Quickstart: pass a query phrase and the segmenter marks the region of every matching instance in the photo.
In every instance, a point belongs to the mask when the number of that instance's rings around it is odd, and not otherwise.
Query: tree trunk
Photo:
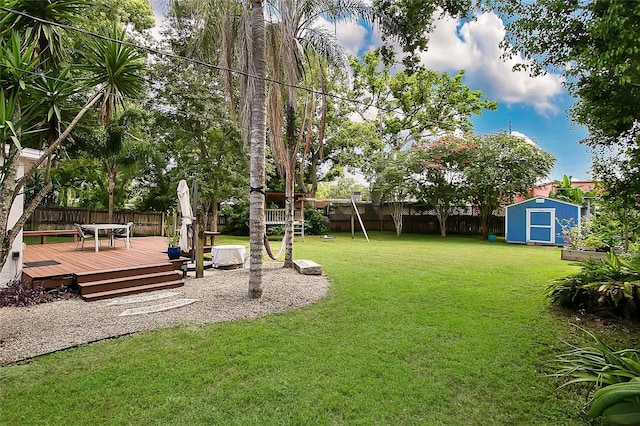
[[[108,185],[107,189],[108,195],[108,223],[114,223],[113,220],[114,197],[116,182],[116,170],[115,166],[109,166],[108,169]]]
[[[210,228],[212,232],[218,232],[218,228],[217,224],[218,220],[218,205],[216,197],[211,197],[211,221]]]
[[[392,212],[392,216],[394,223],[396,231],[396,235],[399,236],[401,235],[403,226],[403,213],[402,215],[403,207],[403,202],[393,202],[392,208],[393,208]]]
[[[295,150],[296,146],[295,139],[295,112],[294,108],[291,104],[287,107],[286,116],[286,131],[287,153],[285,172],[285,251],[284,268],[293,268],[293,251],[294,229],[295,189],[295,169],[296,161]]]
[[[436,214],[437,212],[437,217],[439,222],[440,230],[440,236],[442,237],[446,237],[446,221],[449,215],[448,213],[439,209],[437,209]]]
[[[251,0],[251,28],[252,38],[250,66],[250,74],[256,77],[249,79],[249,84],[253,86],[253,90],[249,90],[251,107],[250,128],[250,188],[250,268],[248,296],[253,299],[261,297],[262,293],[262,275],[263,240],[265,229],[264,218],[265,160],[266,116],[265,79],[265,25],[263,11],[263,4],[261,0]]]
[[[9,144],[9,156],[4,161],[3,166],[6,166],[0,190],[0,266],[0,270],[4,265],[11,247],[14,241],[10,238],[10,233],[8,227],[9,214],[14,200],[12,183],[16,181],[16,177],[20,158],[20,152],[14,144]],[[2,145],[1,149],[5,149]]]
[[[483,241],[488,239],[490,220],[493,209],[489,206],[482,205],[480,206],[481,216],[481,233]]]

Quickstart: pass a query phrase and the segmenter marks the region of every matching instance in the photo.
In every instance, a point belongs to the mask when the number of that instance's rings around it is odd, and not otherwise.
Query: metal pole
[[[196,278],[203,278],[203,260],[202,256],[198,256],[200,250],[199,229],[197,208],[198,206],[198,185],[197,180],[194,179],[193,188],[193,200],[192,211],[193,215],[192,224],[192,251],[191,249],[192,260],[195,266]]]

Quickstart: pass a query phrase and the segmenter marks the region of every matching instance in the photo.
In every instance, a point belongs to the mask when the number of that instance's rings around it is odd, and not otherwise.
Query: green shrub
[[[571,378],[563,386],[577,383],[589,385],[592,389],[597,389],[594,394],[588,414],[589,418],[595,418],[604,414],[608,421],[614,424],[638,424],[640,419],[640,353],[635,349],[626,349],[615,351],[593,334],[583,329],[593,340],[593,344],[585,347],[571,346],[571,350],[558,356],[559,371],[554,376]]]
[[[313,208],[306,208],[305,211],[305,233],[312,235],[322,235],[327,233],[331,231],[329,224],[329,218],[320,211]]]
[[[280,236],[284,235],[285,231],[285,225],[272,225],[267,227],[267,235],[271,236],[272,235],[276,236]]]
[[[591,313],[621,316],[628,318],[638,317],[638,306],[640,306],[640,262],[637,258],[620,258],[611,250],[601,262],[588,261],[583,263],[581,272],[556,280],[548,286],[546,295],[554,304],[574,309],[583,309]]]
[[[226,221],[224,231],[225,234],[240,236],[249,236],[249,204],[247,200],[236,204],[230,207],[225,207],[222,212],[226,217]]]

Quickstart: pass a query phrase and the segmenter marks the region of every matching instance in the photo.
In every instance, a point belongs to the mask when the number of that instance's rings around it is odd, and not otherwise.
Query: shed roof
[[[541,199],[547,200],[567,205],[574,206],[578,208],[582,207],[581,206],[577,204],[572,203],[561,200],[556,199],[542,196],[538,196],[536,197],[535,197],[518,202],[508,205],[505,207],[507,208],[521,204],[531,202],[532,200]]]

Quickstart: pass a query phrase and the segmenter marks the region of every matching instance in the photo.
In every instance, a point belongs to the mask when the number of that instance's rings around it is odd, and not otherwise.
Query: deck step
[[[181,280],[176,280],[174,281],[164,282],[133,287],[122,288],[92,293],[80,296],[87,301],[92,301],[109,298],[145,292],[180,287],[185,283]]]
[[[172,271],[181,267],[175,264],[167,261],[168,262],[141,266],[135,266],[116,269],[99,270],[95,271],[81,272],[75,274],[76,282],[78,285],[89,282],[110,279],[114,279],[128,277],[134,274],[138,275],[151,273]]]
[[[162,271],[151,273],[143,273],[117,278],[110,278],[88,282],[78,283],[78,288],[81,296],[96,292],[100,292],[123,288],[136,287],[151,284],[179,280],[182,274],[178,271]]]

